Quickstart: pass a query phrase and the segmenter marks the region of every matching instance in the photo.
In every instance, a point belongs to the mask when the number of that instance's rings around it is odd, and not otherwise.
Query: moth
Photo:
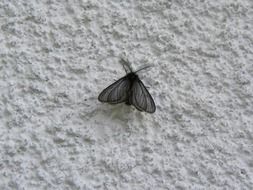
[[[154,113],[156,109],[155,103],[152,97],[143,83],[139,78],[138,74],[136,73],[147,68],[151,66],[147,66],[138,70],[134,72],[132,70],[128,62],[122,59],[121,62],[127,74],[106,88],[99,94],[98,99],[101,102],[106,102],[112,104],[124,103],[127,105],[133,105],[137,110],[142,111],[150,113]]]

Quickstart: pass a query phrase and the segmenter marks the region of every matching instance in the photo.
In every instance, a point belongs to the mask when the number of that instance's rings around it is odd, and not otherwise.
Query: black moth
[[[154,113],[156,109],[156,107],[154,101],[152,97],[136,73],[141,70],[148,68],[149,67],[145,67],[137,71],[133,72],[127,61],[121,60],[123,64],[124,68],[127,73],[126,75],[115,82],[103,90],[98,97],[98,100],[102,102],[108,102],[106,103],[116,104],[124,102],[128,105],[132,105],[140,111],[144,111],[150,113]],[[125,66],[127,66],[128,70],[127,72],[127,70]]]

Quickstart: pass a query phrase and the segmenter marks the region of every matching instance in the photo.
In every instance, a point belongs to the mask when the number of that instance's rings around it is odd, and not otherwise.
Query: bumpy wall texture
[[[91,0],[0,0],[0,189],[6,190],[19,189],[81,189],[85,190],[102,189],[114,190],[119,189],[139,190],[188,189],[253,189],[253,0],[245,0]],[[157,103],[157,111],[153,114],[142,113],[131,107],[123,104],[111,105],[98,102],[97,97],[101,90],[125,74],[119,61],[121,57],[127,58],[135,70],[146,64],[153,64],[151,69],[138,73]]]

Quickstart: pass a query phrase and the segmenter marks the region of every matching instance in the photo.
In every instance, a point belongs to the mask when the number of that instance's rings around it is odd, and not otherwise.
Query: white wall
[[[253,0],[211,0],[142,0],[115,1],[81,0],[66,1],[56,0],[1,0],[0,5],[0,189],[110,189],[136,189],[253,189]],[[122,57],[128,58],[135,70],[146,64],[153,64],[154,68],[138,73],[157,103],[157,111],[153,114],[142,113],[131,107],[122,104],[114,106],[98,102],[97,97],[101,90],[125,74],[119,60]]]

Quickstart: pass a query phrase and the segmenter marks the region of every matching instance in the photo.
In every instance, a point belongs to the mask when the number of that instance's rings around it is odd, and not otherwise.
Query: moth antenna
[[[138,71],[144,70],[148,68],[153,67],[152,65],[147,65],[149,66],[146,66],[134,72],[135,73],[140,72]]]
[[[122,58],[121,58],[120,62],[121,62],[126,73],[130,72],[128,71],[132,72],[132,67],[131,69],[130,63]]]

